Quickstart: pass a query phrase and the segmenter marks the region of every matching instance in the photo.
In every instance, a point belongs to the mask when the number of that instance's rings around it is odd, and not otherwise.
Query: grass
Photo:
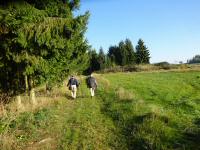
[[[23,112],[19,114],[15,113],[6,113],[0,120],[0,149],[73,149],[111,149],[162,150],[174,149],[179,150],[185,149],[187,150],[200,149],[199,143],[200,139],[200,72],[196,71],[188,72],[168,72],[124,73],[95,74],[98,82],[98,89],[95,98],[91,99],[87,88],[84,81],[84,77],[80,77],[81,85],[78,91],[78,97],[75,101],[70,99],[70,94],[65,86],[55,89],[54,93],[58,96],[50,100],[52,105],[46,105],[37,109]]]
[[[159,72],[157,73],[137,73],[135,74],[131,73],[109,74],[104,75],[104,78],[108,79],[114,85],[110,91],[112,91],[120,87],[126,89],[135,96],[132,101],[128,100],[129,101],[119,100],[119,95],[114,95],[110,92],[111,96],[108,98],[104,97],[103,99],[107,102],[105,112],[109,112],[109,114],[118,125],[122,123],[121,128],[127,138],[128,149],[200,149],[198,142],[199,138],[199,125],[195,120],[199,120],[200,112],[199,98],[200,96],[200,87],[199,72],[173,72],[163,73]]]

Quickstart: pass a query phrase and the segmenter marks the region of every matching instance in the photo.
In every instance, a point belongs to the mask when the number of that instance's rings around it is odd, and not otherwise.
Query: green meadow
[[[11,106],[6,106],[6,113],[0,118],[0,149],[4,150],[15,149],[55,149],[74,150],[78,149],[93,150],[95,149],[100,150],[114,149],[121,150],[131,149],[136,150],[199,150],[200,148],[200,71],[191,71],[189,72],[151,72],[129,73],[117,73],[95,74],[98,84],[98,89],[94,98],[90,98],[89,91],[85,84],[85,77],[80,77],[81,84],[78,90],[78,97],[75,101],[70,98],[70,93],[65,85],[54,89],[57,93],[57,97],[52,96],[46,99],[52,102],[43,106],[33,110],[28,110],[20,113],[11,110]]]

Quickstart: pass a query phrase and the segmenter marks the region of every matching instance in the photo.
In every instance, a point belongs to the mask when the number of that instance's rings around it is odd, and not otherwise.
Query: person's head
[[[90,77],[93,77],[93,74],[90,74]]]
[[[71,77],[72,78],[74,78],[73,74]]]

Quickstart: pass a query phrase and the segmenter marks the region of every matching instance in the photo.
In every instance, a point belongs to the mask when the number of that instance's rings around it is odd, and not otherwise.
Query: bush
[[[170,63],[166,62],[158,62],[160,63],[155,63],[154,66],[158,66],[160,68],[158,69],[163,69],[167,70],[171,69]]]

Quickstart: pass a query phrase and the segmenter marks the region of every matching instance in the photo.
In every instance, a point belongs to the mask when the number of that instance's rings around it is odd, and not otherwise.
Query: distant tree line
[[[195,55],[193,58],[187,61],[188,64],[200,63],[200,55]]]
[[[98,53],[94,50],[89,51],[90,66],[89,67],[87,71],[87,72],[91,72],[101,70],[103,69],[112,67],[117,65],[118,66],[123,66],[137,64],[149,64],[150,62],[150,52],[142,39],[139,39],[137,44],[135,48],[134,47],[131,41],[132,40],[127,39],[124,41],[120,41],[118,45],[110,46],[108,50],[107,54],[105,54],[102,47],[99,49],[99,53]]]

